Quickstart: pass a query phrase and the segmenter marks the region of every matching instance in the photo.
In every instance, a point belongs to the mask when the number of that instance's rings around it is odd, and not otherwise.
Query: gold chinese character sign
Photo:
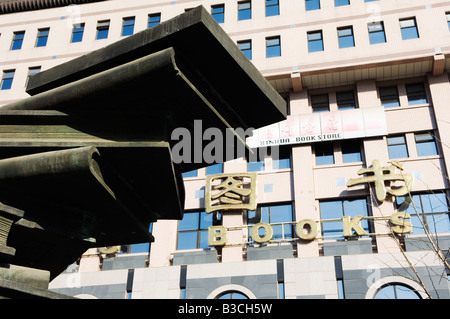
[[[257,173],[234,173],[232,174],[223,174],[208,176],[206,178],[205,205],[205,209],[207,213],[220,210],[232,210],[239,209],[256,210],[257,205],[256,200],[256,183]]]
[[[396,161],[393,160],[390,167],[382,167],[380,161],[374,160],[372,163],[372,167],[367,169],[361,169],[358,171],[358,175],[362,175],[366,174],[366,176],[358,179],[350,179],[347,183],[347,187],[351,187],[356,185],[368,183],[374,183],[376,196],[380,202],[384,202],[388,193],[394,196],[406,196],[411,190],[414,183],[414,179],[412,175],[408,174],[396,174],[396,169],[403,170],[402,165]],[[404,182],[403,186],[396,188],[391,188],[387,189],[385,182],[388,181],[393,182],[397,181]]]

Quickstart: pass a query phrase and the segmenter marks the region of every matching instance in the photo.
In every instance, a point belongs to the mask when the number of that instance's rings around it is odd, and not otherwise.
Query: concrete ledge
[[[293,249],[291,245],[282,245],[278,246],[274,246],[252,247],[247,247],[247,261],[257,260],[276,259],[281,259],[294,258],[293,253]]]
[[[372,254],[372,244],[371,240],[352,240],[348,241],[325,242],[323,245],[324,256],[334,256],[351,255],[368,254]]]
[[[183,265],[198,264],[217,263],[217,251],[210,249],[206,249],[201,251],[197,251],[175,252],[174,254],[173,261],[173,265]]]
[[[433,250],[432,246],[428,238],[425,236],[416,237],[412,237],[408,236],[405,240],[406,251],[414,251],[429,250]],[[438,235],[437,240],[434,238],[441,250],[449,250],[450,248],[450,236],[448,235]]]
[[[103,263],[102,270],[113,270],[128,269],[145,268],[146,266],[146,255],[139,255],[137,256],[126,256],[120,257],[104,258]]]

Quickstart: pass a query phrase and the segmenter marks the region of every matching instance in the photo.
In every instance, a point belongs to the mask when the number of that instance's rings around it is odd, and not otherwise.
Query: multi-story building
[[[0,2],[0,55],[2,78],[0,89],[0,104],[4,105],[28,96],[25,90],[28,77],[170,19],[202,4],[243,52],[288,103],[289,121],[278,124],[276,134],[282,134],[280,126],[294,130],[292,141],[259,134],[259,144],[281,144],[257,159],[241,158],[184,173],[186,191],[185,214],[182,221],[159,221],[151,226],[156,242],[105,249],[91,249],[50,284],[50,290],[73,296],[100,298],[345,298],[450,298],[448,258],[450,243],[449,197],[450,143],[448,101],[450,97],[450,2],[440,0],[334,0],[224,0],[54,1],[17,1]],[[257,172],[257,210],[205,213],[206,176],[224,173],[242,173]],[[228,227],[233,245],[208,246],[208,230],[210,226]],[[349,180],[358,178],[361,169],[370,169],[373,174],[355,186],[346,186]],[[273,235],[268,243],[265,237],[271,229]],[[319,133],[301,133],[316,128]],[[266,229],[255,233],[252,228]]]

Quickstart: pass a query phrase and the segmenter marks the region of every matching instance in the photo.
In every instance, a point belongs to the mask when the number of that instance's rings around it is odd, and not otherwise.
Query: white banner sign
[[[329,112],[315,113],[289,116],[286,120],[253,131],[253,136],[246,139],[246,141],[249,147],[253,148],[270,146],[309,143],[336,140],[382,136],[387,135],[387,127],[384,109],[378,107],[376,108],[368,108]]]

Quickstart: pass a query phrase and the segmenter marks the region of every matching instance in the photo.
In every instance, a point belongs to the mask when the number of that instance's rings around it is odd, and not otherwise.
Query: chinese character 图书
[[[242,209],[256,210],[256,204],[255,194],[256,190],[256,173],[247,173],[245,174],[222,174],[210,176],[207,176],[206,183],[206,195],[205,200],[206,212],[208,213],[219,210]],[[244,179],[248,181],[247,188],[244,188]],[[212,185],[216,181],[220,181],[219,185]]]
[[[388,193],[394,196],[405,196],[410,192],[413,186],[414,180],[413,176],[409,174],[396,174],[396,169],[403,170],[402,165],[396,161],[392,161],[392,165],[389,167],[382,167],[380,161],[374,160],[371,168],[365,169],[361,169],[358,171],[358,175],[366,174],[366,177],[351,179],[347,182],[347,187],[353,186],[366,183],[375,183],[375,191],[378,201],[384,202]],[[399,181],[404,182],[404,185],[398,188],[393,189],[391,188],[387,189],[385,185],[385,181]]]

